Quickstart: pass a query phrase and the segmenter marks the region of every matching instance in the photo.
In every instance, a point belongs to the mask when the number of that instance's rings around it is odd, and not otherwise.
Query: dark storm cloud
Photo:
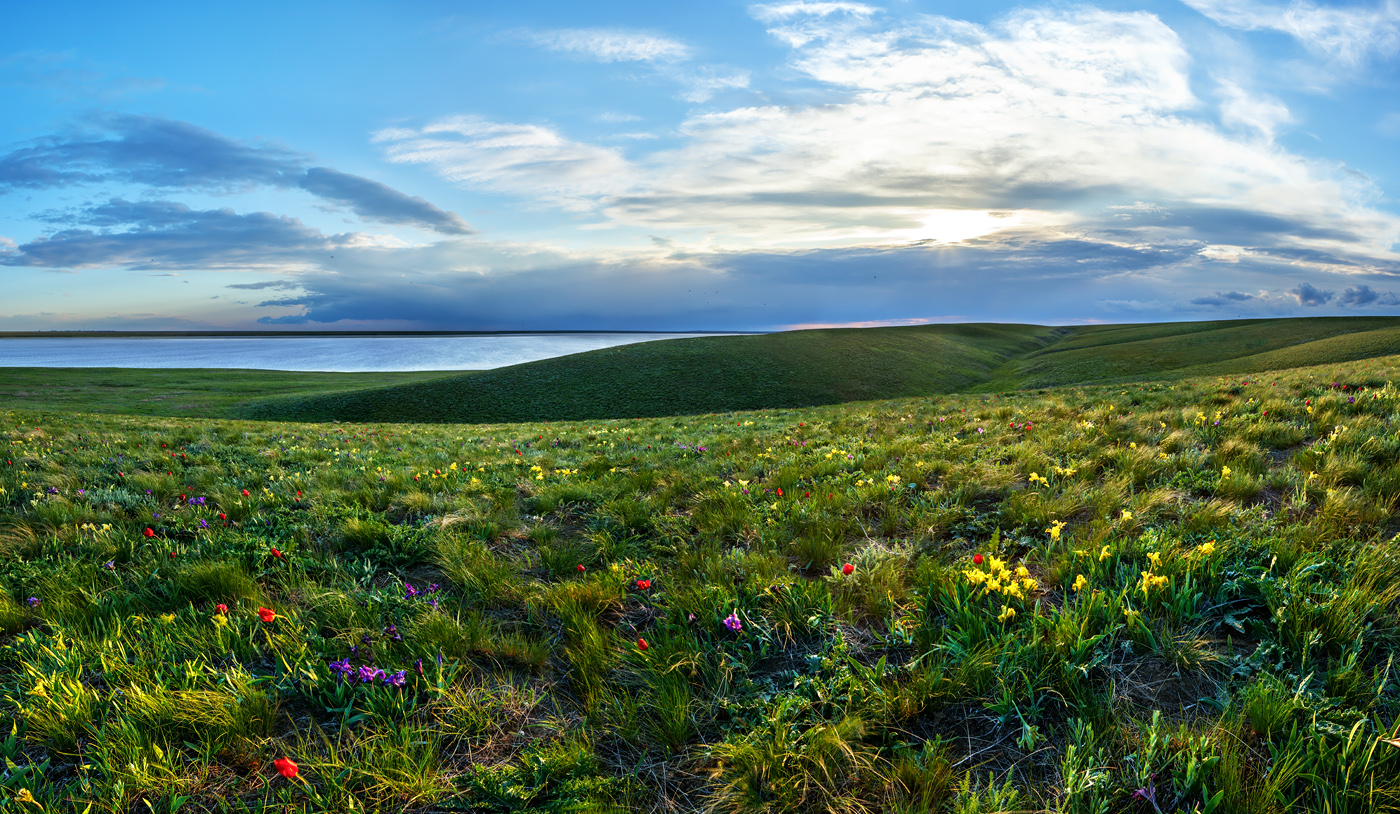
[[[1237,245],[1243,236],[1287,236],[1359,242],[1363,239],[1356,234],[1345,230],[1317,226],[1306,221],[1248,210],[1223,207],[1183,207],[1177,206],[1166,212],[1152,215],[1151,222],[1153,226],[1186,227],[1195,238],[1212,242],[1221,242]]]
[[[804,323],[835,323],[964,315],[972,319],[1032,321],[1060,306],[1072,312],[1087,307],[1083,293],[1109,270],[1120,275],[1190,258],[1192,250],[1164,251],[1133,249],[1076,240],[1047,241],[1021,240],[979,246],[909,246],[891,249],[844,249],[667,255],[612,263],[535,255],[518,270],[483,273],[451,270],[478,245],[460,241],[456,250],[352,251],[337,257],[337,274],[311,272],[297,277],[303,291],[262,303],[269,306],[300,306],[302,314],[264,318],[265,324],[332,323],[343,320],[406,320],[426,326],[486,329],[587,329],[624,327],[634,329],[738,329]],[[481,266],[505,265],[501,258],[482,258]]]
[[[1331,301],[1334,296],[1334,292],[1316,288],[1307,282],[1301,282],[1298,286],[1288,292],[1295,297],[1299,305],[1310,307],[1318,307]]]
[[[1337,300],[1338,305],[1345,307],[1364,307],[1374,305],[1394,306],[1400,303],[1400,297],[1393,292],[1387,291],[1377,291],[1364,284],[1360,284],[1354,287],[1347,288]]]
[[[1190,300],[1190,304],[1203,306],[1220,307],[1254,299],[1253,295],[1237,291],[1217,292],[1212,296],[1201,297]]]
[[[36,239],[0,254],[0,265],[71,269],[118,266],[142,269],[260,267],[302,260],[310,253],[334,249],[339,243],[293,218],[262,212],[238,214],[229,209],[195,211],[183,204],[161,201],[136,203],[116,199],[86,211],[87,224],[99,227],[120,224],[131,228],[116,232],[74,228]]]
[[[232,289],[254,290],[277,289],[292,289],[299,288],[300,284],[296,282],[284,280],[272,280],[252,283],[234,284],[230,284],[224,287]]]
[[[323,167],[312,167],[301,177],[299,184],[303,189],[328,201],[348,207],[363,217],[380,222],[426,226],[443,234],[456,235],[472,235],[473,231],[458,214],[439,209],[421,197],[411,197],[378,182]]]
[[[188,123],[147,116],[111,115],[96,120],[98,132],[43,137],[0,158],[0,188],[41,188],[109,181],[160,187],[226,191],[261,186],[291,186],[303,172],[306,156],[272,145],[250,145]]]
[[[114,115],[97,118],[94,131],[41,138],[0,157],[0,190],[41,189],[95,183],[135,184],[165,189],[228,192],[264,187],[285,188],[299,187],[335,205],[348,207],[364,218],[387,223],[413,225],[452,235],[470,234],[470,227],[457,215],[375,181],[323,167],[306,167],[310,157],[275,145],[242,142],[188,123],[148,116]],[[52,220],[63,217],[55,213],[39,213],[39,219]]]

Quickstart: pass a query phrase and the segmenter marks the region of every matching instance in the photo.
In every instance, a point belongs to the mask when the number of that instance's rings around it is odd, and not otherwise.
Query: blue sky
[[[524,1],[508,4],[6,4],[0,68],[0,329],[544,329],[765,330],[804,326],[972,321],[1075,323],[1400,312],[1400,0],[1332,4],[1254,0],[1018,5],[978,2],[560,3]]]

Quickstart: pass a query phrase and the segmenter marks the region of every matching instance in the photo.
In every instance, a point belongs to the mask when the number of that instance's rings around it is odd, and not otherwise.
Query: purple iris
[[[738,632],[742,629],[742,625],[738,617],[736,612],[731,612],[731,614],[723,620],[723,623],[727,629],[733,632]]]
[[[405,594],[405,598],[411,598],[417,596],[419,592],[411,583],[404,583]]]
[[[406,682],[406,670],[400,670],[395,673],[389,674],[383,678],[384,685],[399,688],[404,687]]]
[[[358,680],[362,683],[370,683],[383,676],[385,671],[373,667],[369,665],[362,665],[358,671]]]
[[[337,675],[337,681],[347,678],[354,672],[354,668],[350,664],[349,659],[345,658],[337,662],[332,662],[328,665],[330,670]]]
[[[27,599],[27,603],[32,609],[40,605],[42,601],[39,597],[32,596]]]

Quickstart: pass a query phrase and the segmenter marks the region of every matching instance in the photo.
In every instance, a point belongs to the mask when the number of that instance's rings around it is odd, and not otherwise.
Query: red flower
[[[169,552],[169,554],[170,558],[176,558],[177,554],[173,551]]]
[[[777,496],[782,498],[783,494],[783,490],[779,487],[777,490]]]
[[[848,562],[843,565],[841,570],[844,575],[850,575],[855,570],[853,565]]]
[[[271,555],[277,558],[282,559],[283,555],[281,551],[277,548],[273,547],[270,551]]]
[[[979,566],[983,564],[984,560],[983,554],[978,553],[973,556],[973,563]]]
[[[651,586],[651,581],[644,579],[640,579],[635,582],[638,589],[643,590],[649,590]]]
[[[644,638],[639,638],[637,642],[639,650],[643,652],[647,651],[650,647]]]
[[[216,605],[216,612],[222,615],[227,615],[228,610],[228,606],[224,603],[220,603]]]
[[[276,619],[276,613],[272,610],[264,607],[260,607],[257,612],[260,620],[265,623],[270,623]]]
[[[288,758],[283,757],[274,761],[274,765],[279,773],[285,778],[290,779],[294,778],[298,775],[299,769],[297,764]]]
[[[155,536],[155,532],[149,527],[146,527],[143,533],[144,536],[149,538]]]
[[[580,573],[584,573],[586,569],[583,564],[578,564],[575,569]]]
[[[221,521],[227,520],[227,516],[225,512],[220,512],[218,516]]]
[[[808,492],[804,492],[804,498],[810,498],[812,493]]]
[[[250,495],[249,490],[245,489],[244,488],[241,492],[241,493],[243,497],[249,497]]]

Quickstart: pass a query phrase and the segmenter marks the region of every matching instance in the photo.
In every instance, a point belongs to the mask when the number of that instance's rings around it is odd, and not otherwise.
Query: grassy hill
[[[956,392],[990,392],[1128,379],[1141,380],[1230,371],[1243,372],[1345,361],[1400,352],[1400,318],[1309,318],[1080,327],[976,324],[801,331],[765,335],[668,340],[600,350],[472,374],[373,389],[262,400],[246,405],[238,414],[249,418],[306,421],[498,422],[658,416],[815,405]]]
[[[1147,814],[1160,813],[1400,812],[1400,436],[1400,355],[1250,376],[1216,376],[681,417],[495,424],[310,424],[0,410],[0,812],[278,814],[575,812],[709,814]],[[946,329],[875,334],[920,337],[960,365],[880,382],[868,344],[843,369],[890,388],[974,380],[1047,339],[1040,328],[993,328],[982,338]],[[1104,355],[1221,332],[1239,351],[1230,365],[1357,352],[1392,341],[1382,328],[1270,348],[1237,323],[1175,334],[1094,329],[1067,336]],[[744,345],[805,356],[802,335]],[[1153,370],[1167,376],[1203,356],[1182,351]],[[915,344],[891,341],[884,352],[909,365]]]
[[[355,392],[266,400],[247,406],[241,415],[251,418],[306,421],[357,421],[496,422],[654,416],[802,406],[956,391],[974,387],[1009,359],[1044,347],[1065,334],[1068,329],[1038,326],[965,324],[891,328],[818,330],[747,336],[662,340],[565,356],[463,376]]]

